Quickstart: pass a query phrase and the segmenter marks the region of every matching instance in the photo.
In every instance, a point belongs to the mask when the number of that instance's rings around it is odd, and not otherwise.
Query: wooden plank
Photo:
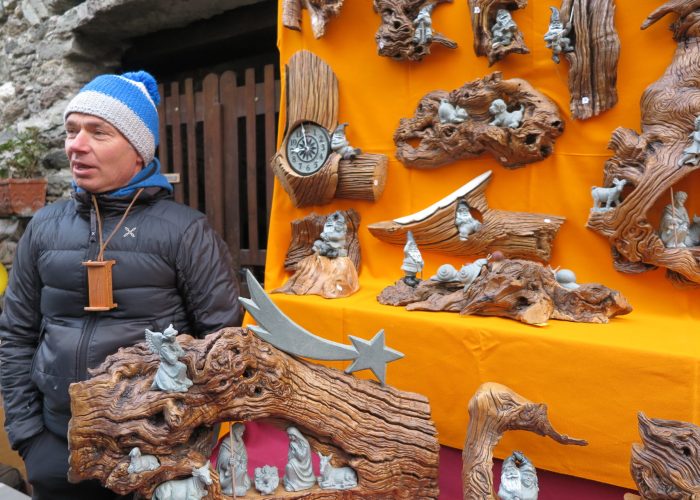
[[[164,87],[161,83],[158,87],[158,91],[161,98],[159,103],[157,106],[157,110],[159,117],[159,138],[160,144],[158,150],[159,155],[158,155],[163,171],[168,172],[169,165],[168,156],[167,133],[167,114],[165,104],[165,96]]]
[[[224,211],[225,233],[225,240],[231,253],[233,260],[234,269],[240,269],[241,264],[240,251],[241,244],[240,203],[239,160],[238,129],[238,118],[235,113],[237,98],[236,74],[231,71],[226,71],[221,75],[220,84],[220,97],[223,114],[223,157],[225,204]]]
[[[258,211],[257,192],[256,129],[255,91],[256,89],[254,68],[248,68],[245,72],[245,90],[244,90],[246,106],[246,152],[247,192],[249,248],[252,260],[257,260],[258,256],[258,222],[259,218]]]
[[[274,65],[266,65],[264,68],[264,91],[265,139],[265,151],[266,165],[265,172],[266,194],[266,219],[269,226],[273,188],[273,175],[272,170],[269,165],[270,160],[276,151],[276,128],[275,111],[276,105],[275,92]]]
[[[258,266],[264,267],[266,260],[266,249],[259,249],[254,253],[249,249],[240,249],[240,255],[241,261],[245,267]]]
[[[206,213],[212,227],[223,237],[224,233],[223,184],[221,110],[221,106],[219,102],[219,85],[218,76],[214,74],[208,74],[203,81],[204,127],[204,155],[205,163],[204,167],[205,203]]]
[[[199,183],[197,167],[196,123],[195,116],[195,101],[193,87],[193,80],[189,78],[185,80],[185,97],[184,102],[187,113],[184,120],[186,124],[187,138],[187,156],[188,188],[188,202],[189,206],[195,209],[199,209],[199,202],[198,187]]]
[[[168,115],[172,122],[172,168],[170,171],[181,177],[183,170],[182,148],[181,131],[181,123],[179,111],[180,96],[179,83],[176,81],[171,83],[171,95],[168,101]],[[174,185],[174,195],[176,202],[184,203],[184,187],[182,183],[178,183]]]

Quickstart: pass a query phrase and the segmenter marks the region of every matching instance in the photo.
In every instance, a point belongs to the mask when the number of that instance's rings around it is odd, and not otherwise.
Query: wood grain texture
[[[473,45],[476,56],[487,56],[490,66],[504,58],[511,53],[526,54],[530,52],[525,43],[522,32],[518,30],[515,34],[511,44],[494,48],[491,29],[495,22],[497,11],[501,9],[512,11],[519,9],[524,9],[527,5],[527,0],[469,0],[469,6],[474,39]]]
[[[610,186],[613,178],[624,179],[628,181],[620,204],[612,210],[604,212],[591,212],[586,226],[609,239],[611,244],[616,268],[623,272],[642,272],[653,267],[665,267],[670,278],[679,283],[700,284],[700,247],[680,248],[666,248],[646,215],[660,198],[667,200],[674,185],[700,167],[689,164],[678,167],[678,161],[688,143],[688,135],[693,131],[695,117],[700,115],[700,89],[696,82],[700,81],[700,1],[680,2],[672,1],[666,4],[650,15],[644,25],[648,26],[668,13],[675,12],[680,16],[672,26],[673,35],[678,44],[673,60],[662,77],[645,89],[641,101],[641,135],[630,129],[618,128],[613,133],[608,146],[615,154],[604,166],[604,186]]]
[[[573,25],[571,37],[575,37],[575,50],[564,54],[569,64],[569,75],[568,80],[570,96],[570,109],[574,119],[586,119],[599,114],[613,107],[619,101],[616,87],[617,77],[617,66],[620,50],[620,41],[614,24],[615,0],[563,0],[561,8],[561,19],[564,25],[568,23],[573,9]]]
[[[283,0],[282,7],[282,24],[287,28],[299,31],[301,30],[301,24],[302,8],[308,9],[311,19],[311,23],[314,37],[318,39],[324,35],[326,30],[326,26],[330,19],[338,15],[343,5],[343,0]]]
[[[426,43],[419,43],[414,38],[416,30],[414,21],[422,8],[432,4],[436,6],[442,3],[451,2],[453,0],[373,0],[374,11],[381,15],[381,24],[375,36],[379,55],[389,57],[396,60],[404,60],[419,61],[430,54],[432,43],[438,43],[448,48],[456,49],[457,43],[432,29],[432,39]]]
[[[463,462],[462,479],[464,500],[498,500],[493,488],[493,449],[507,430],[523,430],[532,432],[541,436],[549,437],[560,444],[585,446],[588,442],[558,433],[549,421],[546,404],[532,402],[505,386],[490,381],[481,385],[469,402],[468,408],[470,419],[463,454]]]
[[[584,284],[574,291],[557,284],[552,269],[531,261],[516,259],[504,259],[484,266],[479,275],[465,292],[463,283],[445,283],[429,280],[422,281],[417,287],[411,288],[401,280],[381,292],[378,299],[381,304],[406,306],[406,310],[458,312],[463,315],[475,315],[504,317],[534,325],[545,325],[550,319],[594,323],[606,323],[614,316],[628,314],[633,309],[621,293],[596,283]]]
[[[632,447],[631,473],[643,500],[689,499],[697,498],[700,493],[700,427],[688,422],[657,419],[650,419],[640,411],[638,415],[639,431],[643,443],[634,443]]]
[[[183,334],[177,337],[186,353],[183,361],[194,384],[187,393],[167,393],[149,390],[158,365],[158,357],[143,343],[119,350],[93,372],[93,379],[70,386],[72,414],[69,431],[71,481],[96,479],[120,494],[136,492],[149,497],[157,485],[169,479],[189,476],[192,464],[202,465],[209,455],[210,431],[216,422],[266,420],[283,427],[294,424],[308,438],[313,450],[335,455],[334,465],[347,464],[357,471],[360,486],[343,492],[312,490],[295,493],[284,492],[280,487],[273,498],[336,499],[390,498],[403,499],[438,499],[438,442],[427,399],[421,395],[404,392],[345,374],[340,371],[293,358],[262,341],[243,328],[226,328],[199,341]],[[142,453],[155,455],[162,465],[157,470],[128,475],[129,452],[134,445],[140,447]],[[211,471],[216,484],[209,488],[207,499],[222,499],[215,472]]]
[[[541,262],[548,262],[551,256],[553,240],[566,218],[558,216],[492,209],[488,205],[484,191],[491,177],[489,171],[472,189],[446,203],[442,208],[438,207],[429,215],[414,221],[404,222],[413,216],[374,223],[368,226],[370,233],[381,240],[389,243],[404,246],[407,232],[412,231],[416,242],[421,249],[462,256],[481,256],[500,250],[506,257],[530,259]],[[470,235],[467,240],[461,240],[454,220],[459,200],[466,201],[482,224],[481,229]]]
[[[347,297],[358,291],[360,287],[357,271],[350,257],[342,257],[330,258],[315,254],[302,259],[297,263],[295,272],[282,287],[275,289],[272,293],[283,293],[297,295],[318,295],[330,299]]]
[[[353,160],[340,160],[338,170],[338,183],[335,195],[336,198],[355,199],[362,199],[376,202],[381,197],[386,184],[388,159],[386,155],[378,154],[359,154]]]
[[[320,238],[327,216],[313,213],[301,219],[294,220],[291,224],[291,239],[284,263],[285,271],[294,272],[298,263],[304,258],[313,254],[312,246],[314,242]],[[346,221],[347,228],[346,245],[348,256],[353,263],[358,274],[361,268],[361,253],[358,235],[360,220],[360,214],[352,208],[348,210],[340,210]]]
[[[552,154],[555,140],[564,131],[564,122],[555,103],[523,79],[503,79],[500,72],[495,72],[481,79],[472,81],[457,89],[450,92],[440,90],[431,92],[422,97],[412,118],[402,118],[393,138],[397,148],[396,157],[406,166],[416,168],[435,168],[457,160],[475,158],[487,153],[491,155],[502,165],[509,168],[515,168],[544,159]],[[490,125],[493,118],[488,109],[494,100],[499,98],[505,100],[511,110],[524,106],[524,115],[520,127],[513,129]],[[438,110],[441,98],[447,98],[452,105],[459,106],[467,111],[469,117],[462,123],[439,123]]]

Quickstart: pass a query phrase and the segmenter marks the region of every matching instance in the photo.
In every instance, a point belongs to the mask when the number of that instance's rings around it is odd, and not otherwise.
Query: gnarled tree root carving
[[[194,384],[187,393],[167,393],[149,390],[158,365],[157,355],[151,353],[145,343],[119,350],[93,372],[93,379],[70,386],[72,414],[69,430],[70,456],[70,479],[75,480],[96,479],[120,494],[136,492],[149,497],[157,485],[169,479],[190,475],[193,462],[201,466],[210,452],[205,447],[191,448],[194,443],[208,443],[212,426],[217,422],[267,419],[282,425],[294,425],[306,435],[314,450],[333,454],[339,463],[350,465],[358,473],[359,487],[339,493],[314,489],[295,493],[283,493],[284,498],[324,499],[341,498],[390,498],[405,499],[438,497],[438,444],[428,402],[425,397],[362,380],[333,369],[296,359],[278,350],[241,328],[226,328],[199,341],[183,334],[178,338],[187,355],[182,359]],[[157,456],[162,466],[154,471],[128,475],[129,452],[136,445],[143,453]],[[216,482],[209,489],[208,499],[223,499]]]
[[[511,53],[528,54],[529,50],[525,43],[523,35],[520,30],[513,34],[513,41],[507,45],[498,45],[494,48],[492,30],[498,10],[502,9],[512,11],[519,9],[524,9],[527,5],[527,0],[469,0],[469,6],[474,38],[474,51],[477,56],[487,56],[490,66],[504,58]]]
[[[555,431],[548,419],[546,404],[532,402],[519,395],[509,388],[498,383],[488,382],[481,385],[469,402],[468,408],[470,419],[463,454],[463,462],[462,479],[464,500],[498,500],[493,488],[493,449],[498,443],[505,432],[511,430],[525,430],[551,438],[560,444],[584,446],[588,444],[585,440],[571,438]]]
[[[302,8],[306,8],[310,14],[313,33],[315,38],[321,38],[325,33],[326,25],[331,18],[338,15],[343,5],[343,0],[284,0],[282,7],[282,19],[283,25],[287,28],[299,31],[301,28],[301,12]]]
[[[555,140],[564,131],[564,122],[555,103],[523,79],[504,80],[499,71],[483,78],[467,83],[460,88],[452,91],[434,91],[425,95],[420,101],[413,117],[401,119],[399,126],[394,135],[394,141],[397,148],[396,157],[409,168],[435,168],[460,159],[476,158],[488,152],[505,167],[515,168],[541,160],[552,154]],[[514,129],[489,124],[494,119],[488,109],[495,99],[503,99],[511,110],[523,109],[523,118],[519,127]],[[440,122],[438,111],[442,98],[467,111],[468,117],[461,123]],[[415,139],[420,141],[417,147],[410,145]]]
[[[464,315],[469,314],[506,317],[528,324],[541,325],[552,319],[580,322],[607,323],[609,318],[631,312],[632,308],[622,294],[599,284],[584,284],[574,290],[567,289],[558,284],[551,269],[535,262],[516,259],[505,259],[484,265],[479,275],[465,292],[462,283],[445,283],[429,280],[422,281],[417,287],[411,288],[401,280],[383,290],[378,298],[380,303],[390,305],[405,305],[407,310],[459,312]]]
[[[700,167],[692,164],[678,165],[693,129],[696,116],[700,115],[700,90],[696,82],[700,80],[700,66],[696,63],[700,57],[700,1],[669,1],[649,16],[643,26],[647,27],[672,11],[681,17],[671,26],[678,45],[671,64],[662,77],[646,89],[641,100],[642,122],[642,135],[630,129],[618,128],[613,132],[609,146],[615,155],[604,164],[604,182],[608,187],[614,178],[627,180],[632,189],[614,209],[603,212],[590,212],[587,227],[608,238],[612,246],[616,269],[625,272],[640,272],[657,266],[667,268],[670,276],[676,282],[700,284],[700,247],[682,248],[666,248],[646,215],[660,197],[667,198],[674,185]]]
[[[696,498],[700,493],[700,427],[686,422],[648,418],[640,411],[638,414],[639,432],[643,442],[632,444],[631,474],[644,500],[687,499]]]
[[[349,296],[358,291],[360,287],[358,275],[352,260],[348,257],[329,258],[314,253],[298,262],[295,272],[282,287],[275,289],[272,293],[283,293],[297,295],[319,295],[325,298],[341,298]]]
[[[432,43],[438,43],[449,48],[456,48],[457,44],[443,35],[431,29],[431,37],[422,39],[416,32],[415,21],[421,9],[431,5],[435,6],[453,0],[373,0],[374,11],[380,14],[382,22],[375,36],[379,55],[390,57],[396,60],[405,60],[420,61],[424,57],[430,54],[430,47]]]

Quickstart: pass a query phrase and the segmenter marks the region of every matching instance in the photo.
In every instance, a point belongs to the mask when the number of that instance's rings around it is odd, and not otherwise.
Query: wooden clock
[[[338,83],[336,77],[328,65],[309,51],[299,51],[293,55],[286,67],[286,83],[287,121],[282,145],[271,160],[271,168],[296,207],[327,204],[334,198],[362,199],[376,201],[382,194],[386,181],[387,159],[385,155],[360,153],[351,159],[342,159],[340,155],[332,150],[332,134],[338,124]]]

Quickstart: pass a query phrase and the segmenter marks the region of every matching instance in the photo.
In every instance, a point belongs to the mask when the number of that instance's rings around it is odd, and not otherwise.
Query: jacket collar
[[[112,194],[95,194],[101,212],[104,217],[115,213],[122,214],[131,202],[135,194],[135,192],[124,196],[116,196]],[[172,198],[171,193],[167,190],[160,187],[147,187],[143,191],[135,203],[135,207],[139,206],[152,204],[162,199]],[[92,208],[92,194],[85,191],[73,191],[72,196],[76,210],[79,214],[87,216],[90,212]]]

